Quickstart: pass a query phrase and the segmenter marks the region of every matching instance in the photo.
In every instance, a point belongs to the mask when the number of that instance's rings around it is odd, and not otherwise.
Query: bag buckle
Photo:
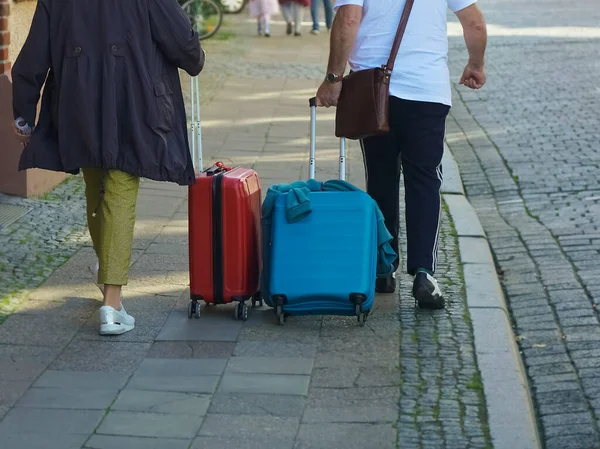
[[[382,70],[384,74],[384,77],[389,80],[391,78],[392,72],[393,71],[389,70],[386,64],[383,64],[381,67]]]

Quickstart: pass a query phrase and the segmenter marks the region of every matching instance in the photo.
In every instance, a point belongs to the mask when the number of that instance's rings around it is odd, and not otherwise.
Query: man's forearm
[[[345,5],[340,7],[336,15],[331,29],[330,50],[328,68],[328,73],[334,73],[340,76],[344,74],[345,70],[350,54],[355,42],[362,18],[362,7],[354,5]]]
[[[485,51],[487,43],[487,33],[485,21],[481,13],[477,8],[477,14],[464,25],[464,37],[469,54],[469,63],[476,68],[483,68]]]

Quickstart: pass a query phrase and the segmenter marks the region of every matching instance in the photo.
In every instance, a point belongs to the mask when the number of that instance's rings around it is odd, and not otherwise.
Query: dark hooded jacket
[[[12,70],[14,115],[25,119],[30,126],[35,124],[38,100],[43,86],[42,104],[35,130],[21,157],[19,169],[37,168],[74,173],[83,168],[117,169],[133,175],[185,185],[194,183],[194,170],[189,148],[185,110],[178,67],[195,77],[204,66],[204,55],[197,36],[176,0],[39,0],[28,38]]]

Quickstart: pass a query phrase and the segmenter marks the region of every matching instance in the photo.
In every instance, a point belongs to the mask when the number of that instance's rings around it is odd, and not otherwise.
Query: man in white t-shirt
[[[448,44],[447,35],[447,8],[451,9],[461,22],[470,59],[459,82],[472,89],[479,89],[485,84],[484,59],[487,37],[485,21],[474,0],[415,0],[398,54],[390,83],[390,134],[362,139],[361,144],[366,169],[368,193],[376,200],[385,217],[386,225],[394,238],[395,249],[398,249],[399,220],[399,183],[401,169],[404,174],[405,189],[407,244],[407,272],[414,276],[413,294],[420,308],[439,309],[445,306],[444,297],[433,275],[435,270],[441,209],[442,160],[446,118],[451,106],[451,90],[447,61]],[[348,63],[352,72],[382,66],[387,62],[406,0],[336,0],[335,7],[337,12],[331,32],[331,45],[327,75],[317,94],[317,104],[325,107],[336,106],[342,86],[341,81]],[[396,285],[394,276],[377,280],[377,292],[394,292]]]

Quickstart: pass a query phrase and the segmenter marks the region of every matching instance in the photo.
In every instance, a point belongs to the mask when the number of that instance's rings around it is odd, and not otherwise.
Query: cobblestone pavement
[[[462,88],[455,88],[454,105],[448,125],[447,141],[459,164],[469,198],[477,210],[489,238],[510,304],[513,320],[534,395],[539,420],[547,449],[600,449],[600,389],[597,378],[600,368],[600,328],[596,306],[600,299],[600,125],[598,75],[600,68],[600,9],[596,0],[571,3],[554,0],[512,1],[489,0],[481,4],[489,26],[488,83],[481,92],[468,92]],[[458,76],[465,62],[464,42],[455,32],[450,49],[451,73]]]
[[[469,315],[465,302],[464,287],[460,257],[452,223],[446,210],[443,211],[440,235],[440,248],[436,275],[449,301],[446,311],[433,313],[416,310],[411,294],[413,277],[405,274],[399,277],[400,306],[399,307],[401,351],[400,363],[401,377],[400,417],[398,427],[400,448],[491,448],[481,381],[474,354],[473,338]],[[406,252],[405,235],[403,231],[403,252]]]
[[[441,239],[440,278],[450,300],[448,310],[435,313],[417,312],[410,296],[410,278],[400,276],[400,295],[378,295],[375,309],[365,328],[357,327],[356,319],[339,317],[292,318],[281,328],[267,308],[254,310],[247,322],[234,321],[231,306],[205,307],[199,320],[188,320],[187,189],[145,181],[141,187],[130,281],[125,291],[125,307],[137,318],[137,329],[123,336],[109,339],[97,336],[98,292],[85,268],[94,261],[92,248],[85,246],[28,297],[0,328],[0,418],[2,449],[109,449],[113,448],[292,449],[490,448],[485,407],[465,297],[457,244],[447,212],[444,216]],[[239,36],[224,44],[243,51],[244,76],[227,76],[203,110],[203,132],[206,164],[216,160],[252,166],[259,172],[264,190],[271,184],[306,177],[308,152],[308,97],[314,93],[321,77],[305,75],[317,65],[325,67],[327,37],[275,38],[284,28],[276,25],[272,40],[253,38],[254,25],[241,17],[237,20]],[[333,136],[332,111],[319,111],[317,171],[321,178],[336,177],[338,142]],[[360,149],[353,143],[348,146],[348,179],[359,186],[364,185]],[[263,67],[269,67],[270,79],[262,76]],[[301,61],[306,61],[306,72],[297,70]]]

